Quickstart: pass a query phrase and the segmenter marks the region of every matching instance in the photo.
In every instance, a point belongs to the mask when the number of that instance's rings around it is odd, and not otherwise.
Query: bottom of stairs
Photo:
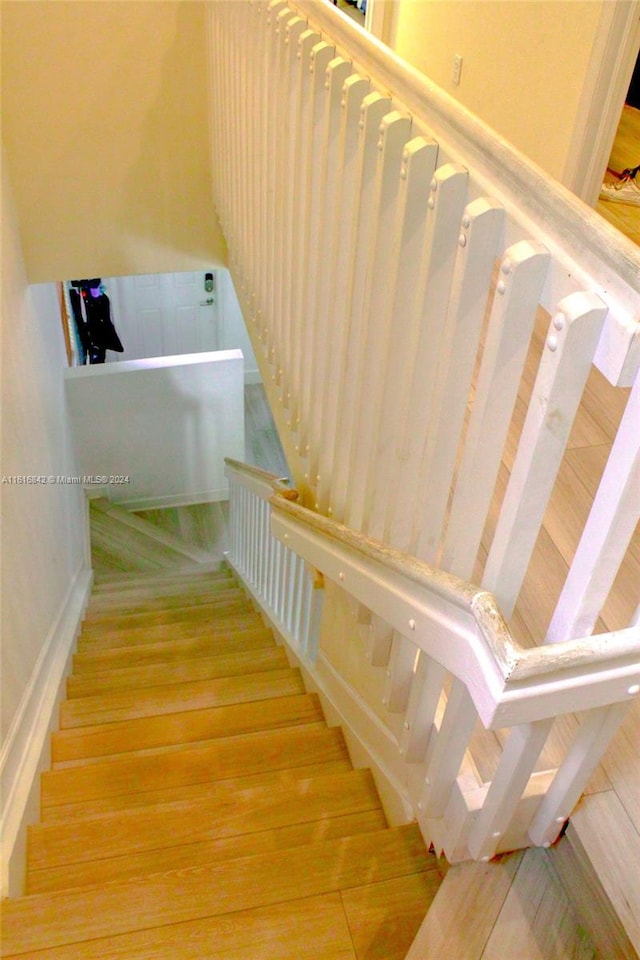
[[[94,958],[233,960],[403,960],[444,877],[437,858],[426,851],[416,824],[388,827],[370,772],[352,768],[341,731],[326,725],[317,696],[306,693],[299,675],[226,571],[174,576],[164,571],[158,578],[129,578],[94,589],[52,746],[52,769],[41,777],[41,821],[28,829],[27,894],[2,903],[2,956],[47,960],[90,960]]]

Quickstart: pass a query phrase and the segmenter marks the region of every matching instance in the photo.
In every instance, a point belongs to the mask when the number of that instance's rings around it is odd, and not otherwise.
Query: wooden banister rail
[[[268,474],[227,460],[231,494],[231,564],[321,689],[328,683],[328,696],[373,757],[397,782],[406,783],[406,797],[428,840],[452,859],[487,859],[501,850],[529,844],[549,845],[561,829],[640,687],[638,626],[623,631],[530,649],[524,648],[512,638],[491,594],[296,504],[294,493]],[[364,693],[334,671],[321,648],[322,587],[325,580],[340,588],[359,612],[354,620],[354,636],[362,624],[367,631],[368,661],[361,669],[384,672],[383,705],[389,715],[403,720],[397,735],[379,722],[375,703],[362,704]],[[472,758],[474,730],[478,717],[485,730],[510,730],[490,782],[476,779]],[[536,767],[558,717],[570,719],[574,711],[585,711],[580,723],[570,720],[571,740],[562,745],[563,759],[553,769]]]

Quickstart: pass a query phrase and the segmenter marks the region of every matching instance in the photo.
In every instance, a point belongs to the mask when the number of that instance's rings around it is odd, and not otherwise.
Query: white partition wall
[[[72,368],[65,372],[67,395],[82,482],[91,490],[129,508],[158,507],[227,499],[228,487],[224,474],[224,456],[244,457],[244,394],[243,357],[240,349]]]

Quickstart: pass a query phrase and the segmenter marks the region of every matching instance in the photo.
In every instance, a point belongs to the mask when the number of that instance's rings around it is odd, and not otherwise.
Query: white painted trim
[[[340,726],[345,737],[352,762],[356,768],[368,767],[372,770],[387,818],[392,825],[410,822],[415,819],[408,786],[405,781],[406,767],[399,754],[397,741],[393,733],[374,712],[364,699],[348,685],[321,651],[315,665],[299,654],[295,649],[288,649],[303,673],[306,689],[319,695],[327,722],[331,726]]]
[[[229,491],[227,486],[223,487],[197,492],[191,494],[176,494],[163,496],[113,501],[116,506],[132,511],[191,505],[209,502],[217,502],[229,499]],[[109,487],[98,488],[103,491],[100,495],[108,497]]]
[[[39,788],[38,775],[48,755],[48,734],[57,720],[57,710],[60,688],[65,678],[75,639],[78,634],[91,591],[93,576],[92,570],[83,564],[76,574],[47,637],[44,642],[29,683],[0,754],[0,776],[1,788],[0,814],[2,853],[2,896],[9,895],[10,889],[12,859],[19,853],[18,844],[33,790]]]
[[[591,206],[595,205],[609,157],[640,45],[640,0],[617,0],[617,3],[604,3],[579,107],[577,121],[568,153],[562,180],[570,189]]]

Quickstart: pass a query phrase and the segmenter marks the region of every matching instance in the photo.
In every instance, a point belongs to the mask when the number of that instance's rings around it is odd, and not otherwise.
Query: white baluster
[[[638,375],[630,395],[587,521],[584,528],[546,637],[544,642],[557,642],[590,634],[610,590],[640,516],[640,375]]]
[[[369,471],[370,450],[374,442],[381,412],[385,365],[393,331],[391,315],[393,284],[398,265],[392,261],[392,255],[400,256],[399,244],[393,242],[396,221],[400,166],[404,147],[410,135],[411,121],[394,110],[382,118],[378,132],[376,172],[372,208],[372,228],[361,253],[362,260],[367,264],[363,293],[363,344],[350,375],[354,405],[353,426],[354,432],[350,454],[346,523],[358,530],[366,529],[364,525],[368,484],[374,480]]]
[[[576,805],[590,778],[629,709],[631,705],[629,701],[591,710],[582,721],[576,737],[545,796],[542,800],[529,830],[529,836],[533,844],[547,846],[553,842]]]
[[[393,637],[391,653],[387,670],[383,693],[383,703],[389,712],[400,713],[406,710],[414,677],[414,668],[418,651],[414,643],[396,632]]]
[[[385,365],[376,439],[367,454],[368,465],[367,498],[364,511],[369,535],[383,541],[389,535],[384,525],[390,497],[396,497],[398,490],[392,490],[395,450],[400,429],[400,400],[403,388],[403,379],[411,368],[411,345],[414,339],[410,332],[413,303],[415,299],[415,278],[419,275],[423,252],[427,205],[438,152],[437,144],[416,136],[405,145],[400,166],[397,211],[389,269],[385,272],[392,295],[390,343]]]
[[[505,617],[511,615],[529,563],[591,365],[607,308],[595,294],[576,293],[560,302],[551,323],[510,478],[483,576],[483,586],[493,592]]]
[[[355,375],[358,368],[360,354],[363,349],[365,277],[368,268],[369,238],[374,227],[373,214],[378,132],[383,117],[390,109],[390,99],[374,92],[366,96],[362,102],[359,121],[360,133],[358,150],[357,197],[350,249],[340,253],[348,259],[352,276],[346,315],[347,329],[346,348],[340,369],[333,372],[337,377],[339,427],[336,431],[331,480],[331,505],[334,517],[340,520],[345,516],[349,478],[350,459],[355,427],[356,390]]]
[[[341,378],[345,363],[348,333],[348,320],[357,249],[354,233],[359,202],[359,124],[361,103],[369,89],[369,81],[353,73],[344,82],[341,99],[340,141],[338,151],[339,167],[341,174],[337,192],[332,235],[334,241],[327,251],[331,264],[328,286],[329,295],[326,319],[328,326],[329,354],[325,370],[325,382],[322,394],[326,401],[322,410],[321,438],[319,444],[319,475],[317,495],[319,507],[324,513],[330,509],[334,457],[340,420]]]
[[[481,810],[470,831],[468,844],[469,850],[474,859],[487,860],[494,855],[500,840],[510,823],[553,723],[551,718],[514,727],[504,748],[503,754]]]
[[[326,252],[319,242],[323,197],[321,191],[326,179],[326,146],[323,139],[326,132],[324,121],[325,91],[325,78],[327,65],[334,57],[334,47],[322,41],[313,47],[309,55],[310,84],[308,93],[307,158],[308,173],[304,203],[307,211],[302,224],[302,237],[299,261],[298,302],[298,322],[302,328],[299,377],[300,387],[299,426],[298,435],[301,455],[306,457],[308,441],[311,406],[316,400],[312,393],[313,369],[317,344],[320,339],[316,324],[317,319],[315,314],[316,294],[315,286],[322,261],[326,258]]]
[[[491,281],[504,221],[504,210],[493,200],[479,197],[464,209],[458,240],[448,310],[440,348],[424,455],[420,466],[421,512],[417,521],[419,528],[417,554],[428,562],[436,562],[444,526],[447,507],[481,333],[491,287]]]
[[[389,660],[394,631],[392,627],[378,616],[373,615],[369,624],[366,648],[366,654],[368,662],[375,667],[386,666]]]
[[[459,771],[477,719],[477,714],[466,688],[460,681],[453,678],[443,718],[434,743],[432,739],[427,760],[427,771],[424,787],[418,802],[418,809],[421,815],[430,818],[437,818],[443,815]]]
[[[431,735],[438,705],[447,673],[443,667],[427,655],[424,651],[420,651],[405,718],[400,745],[400,754],[407,763],[421,763],[424,759]]]
[[[535,315],[547,271],[549,255],[542,245],[521,241],[506,251],[502,263],[482,358],[481,366],[441,560],[442,567],[466,580],[470,578],[480,543],[532,332]]]
[[[319,193],[320,206],[317,239],[317,261],[310,294],[315,290],[315,301],[312,306],[313,314],[314,341],[311,352],[309,430],[309,471],[312,485],[316,487],[320,455],[322,412],[329,400],[325,393],[331,339],[338,335],[334,315],[329,316],[329,300],[333,265],[337,242],[334,238],[339,225],[339,196],[342,179],[340,153],[341,106],[342,88],[352,69],[351,63],[340,57],[335,57],[328,64],[325,73],[325,97],[321,139],[322,166]]]
[[[395,467],[387,502],[390,519],[386,525],[391,543],[400,549],[414,551],[417,541],[414,527],[416,506],[421,500],[418,487],[420,468],[439,358],[439,348],[445,319],[462,213],[467,200],[467,171],[459,165],[448,164],[434,172],[428,204],[423,250],[413,303],[407,321],[410,344],[405,356],[409,366],[403,373],[399,382],[400,400],[398,419],[399,432],[396,441]]]

